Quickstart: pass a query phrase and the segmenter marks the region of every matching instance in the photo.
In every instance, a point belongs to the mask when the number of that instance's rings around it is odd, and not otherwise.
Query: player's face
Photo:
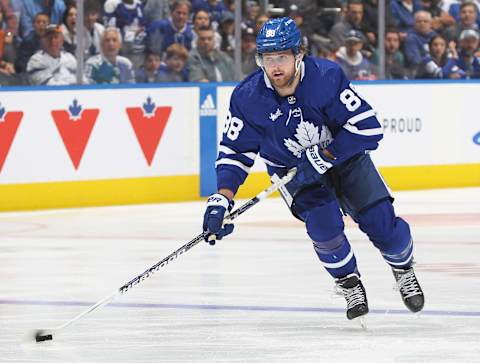
[[[262,59],[265,71],[272,84],[277,88],[281,88],[287,86],[291,80],[295,73],[295,58],[292,51],[289,50],[280,52],[266,53],[262,55]]]

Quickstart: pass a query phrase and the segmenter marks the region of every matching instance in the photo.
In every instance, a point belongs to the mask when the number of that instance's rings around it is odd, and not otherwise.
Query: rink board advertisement
[[[157,88],[63,89],[5,92],[0,92],[0,189],[2,210],[15,209],[16,204],[31,207],[110,204],[139,202],[189,200],[198,198],[199,142],[198,87]]]
[[[213,165],[234,85],[208,84],[183,84],[179,86],[171,84],[164,86],[45,88],[2,90],[0,96],[0,210],[9,210],[190,200],[198,199],[216,190]],[[407,189],[480,185],[480,124],[472,110],[480,90],[480,83],[451,82],[413,83],[372,82],[354,85],[360,95],[377,110],[385,134],[379,150],[372,152],[372,156],[392,189]],[[239,192],[239,197],[251,197],[268,184],[264,165],[257,160],[247,181]]]

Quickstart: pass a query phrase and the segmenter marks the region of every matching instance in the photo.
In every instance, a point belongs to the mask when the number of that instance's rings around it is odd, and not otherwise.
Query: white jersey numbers
[[[361,102],[360,98],[349,88],[347,88],[341,92],[340,97],[340,101],[344,104],[348,111],[352,112],[356,110],[360,107],[361,103]]]
[[[234,141],[238,138],[240,131],[244,128],[244,124],[242,120],[236,117],[232,117],[231,113],[229,110],[225,123],[223,133],[226,133],[226,135],[230,140]]]

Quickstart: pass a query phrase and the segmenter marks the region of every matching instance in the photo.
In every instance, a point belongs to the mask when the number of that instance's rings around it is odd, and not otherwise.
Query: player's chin
[[[275,87],[280,88],[286,87],[288,84],[288,79],[286,77],[282,77],[280,78],[274,78],[272,83]]]

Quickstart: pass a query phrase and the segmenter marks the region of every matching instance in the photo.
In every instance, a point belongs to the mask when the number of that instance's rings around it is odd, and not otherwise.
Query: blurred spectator
[[[158,76],[158,72],[160,67],[161,62],[161,58],[159,54],[153,53],[147,51],[145,55],[144,62],[143,66],[135,71],[135,79],[136,83],[155,83],[159,82]]]
[[[133,43],[134,39],[139,32],[142,31],[146,23],[143,11],[143,6],[140,0],[120,0],[111,13],[106,13],[107,21],[107,26],[112,27],[116,27],[120,29],[124,44],[125,43]]]
[[[42,38],[42,45],[43,49],[35,53],[28,62],[27,69],[31,83],[35,85],[70,85],[76,83],[76,78],[77,62],[74,56],[70,53],[63,51],[63,33],[59,25],[50,24],[48,25]]]
[[[329,43],[325,43],[320,46],[315,48],[315,53],[311,54],[317,57],[323,58],[336,62],[336,53],[338,49],[333,46],[333,44]]]
[[[479,34],[474,30],[471,29],[462,31],[459,38],[458,65],[465,73],[465,78],[480,78],[480,63],[478,57],[475,56],[475,52],[478,50],[479,44]]]
[[[256,23],[257,18],[259,17],[261,13],[261,9],[257,1],[247,1],[246,6],[246,14],[243,14],[243,22],[245,26],[245,27],[254,28]]]
[[[235,46],[235,34],[234,14],[227,12],[223,12],[221,19],[218,26],[218,32],[221,37],[220,50],[226,53],[231,57],[233,57]]]
[[[339,47],[344,45],[345,41],[345,35],[352,29],[361,31],[363,26],[363,14],[364,10],[363,3],[359,0],[350,0],[347,4],[347,6],[345,14],[341,21],[335,24],[332,28],[329,33],[329,37],[333,43],[335,47]]]
[[[15,36],[20,42],[22,38],[21,38],[19,30],[20,24],[21,14],[23,11],[23,0],[9,0],[8,3],[10,6],[12,10],[12,12],[15,18],[16,23],[15,30]]]
[[[298,6],[292,3],[289,8],[288,16],[294,20],[301,33],[302,37],[301,42],[307,51],[310,51],[310,38],[309,38],[313,31],[304,20],[304,13],[300,10]]]
[[[418,68],[428,53],[428,45],[433,36],[437,34],[432,29],[432,18],[430,13],[422,10],[419,10],[415,15],[415,23],[414,30],[409,32],[405,41],[404,52],[409,73],[409,78],[415,78]]]
[[[254,29],[256,34],[258,34],[261,28],[269,19],[269,18],[267,15],[263,14],[257,18],[256,23]]]
[[[118,28],[107,27],[104,32],[101,41],[102,54],[97,55],[92,57],[87,60],[85,73],[89,83],[94,84],[106,84],[129,83],[134,83],[134,76],[132,64],[128,58],[118,55],[122,45],[121,35]]]
[[[378,29],[378,0],[363,0],[364,8],[364,14],[365,34],[371,45],[375,45],[377,43]],[[386,2],[385,11],[385,24],[386,28],[393,28],[395,24],[394,21],[390,6],[388,6],[388,2]]]
[[[155,21],[170,18],[170,0],[146,0],[144,3],[144,13],[147,25]]]
[[[119,28],[122,36],[122,47],[121,54],[126,57],[129,58],[135,68],[139,66],[143,63],[145,47],[145,38],[146,34],[144,30],[146,23],[143,10],[143,6],[140,0],[121,0],[115,7],[112,13],[106,13],[107,21],[107,26]]]
[[[147,27],[147,49],[156,53],[163,53],[172,44],[177,43],[182,45],[189,50],[192,48],[191,45],[193,37],[193,31],[190,25],[187,23],[190,13],[191,6],[189,1],[185,0],[175,0],[171,9],[171,19],[167,19],[156,21],[151,24]]]
[[[48,14],[51,24],[61,24],[64,12],[65,12],[66,8],[65,2],[62,0],[23,0],[23,5],[21,13],[20,24],[20,35],[22,38],[27,36],[33,29],[33,24],[35,16],[39,13],[43,13]]]
[[[193,16],[192,22],[193,24],[193,32],[192,49],[196,49],[197,37],[198,39],[197,30],[203,27],[207,27],[211,26],[210,17],[209,13],[204,10],[198,10]],[[222,37],[219,33],[215,31],[215,48],[220,50],[220,45],[222,41]]]
[[[480,26],[480,20],[478,16],[480,5],[479,1],[477,0],[456,0],[458,1],[447,2],[449,1],[445,1],[442,3],[447,3],[446,8],[443,9],[448,12],[454,18],[456,22],[460,22],[461,20],[461,14],[462,5],[465,4],[471,4],[475,5],[477,17],[476,15],[477,24]]]
[[[441,0],[421,0],[422,10],[428,11],[432,17],[432,26],[433,30],[437,32],[442,34],[450,27],[455,24],[455,19],[449,14],[441,8],[439,4]]]
[[[33,30],[28,36],[23,39],[18,48],[16,60],[15,65],[16,71],[20,73],[25,71],[29,60],[32,55],[36,52],[42,48],[41,40],[45,34],[45,30],[49,22],[49,16],[44,13],[39,13],[34,17],[33,24]]]
[[[459,37],[463,30],[473,29],[474,30],[479,31],[479,25],[477,24],[478,18],[478,9],[474,2],[466,1],[460,5],[459,10],[459,22],[448,32],[447,36],[449,40],[453,40],[457,41]]]
[[[407,75],[405,64],[405,59],[403,54],[400,50],[400,36],[397,30],[390,29],[385,31],[385,79],[405,79]],[[379,62],[378,55],[378,50],[372,59],[372,63],[378,66]]]
[[[421,9],[421,4],[419,0],[391,0],[390,5],[395,27],[399,30],[402,41],[408,32],[412,30],[415,24],[414,14]]]
[[[247,28],[242,31],[241,45],[242,55],[242,68],[241,66],[243,77],[244,77],[257,70],[258,68],[255,60],[256,52],[256,34],[252,28]]]
[[[1,27],[6,33],[9,32],[15,37],[17,33],[18,24],[17,19],[11,6],[9,0],[0,0],[0,23]]]
[[[234,81],[234,67],[232,59],[225,53],[219,50],[216,50],[214,46],[214,33],[212,27],[199,29],[198,34],[197,49],[191,51],[188,61],[189,80],[192,82],[211,82]]]
[[[100,7],[96,1],[97,0],[92,0],[88,2],[85,2],[84,17],[84,25],[85,27],[84,38],[85,60],[94,55],[100,54],[101,48],[101,40],[103,33],[105,29],[103,25],[98,22],[100,15]]]
[[[75,31],[77,10],[76,5],[69,5],[66,10],[63,17],[63,21],[61,27],[62,32],[64,37],[64,50],[73,54],[75,54],[76,46],[77,44]]]
[[[212,26],[215,31],[221,19],[223,12],[227,11],[226,7],[222,0],[192,0],[192,9],[194,14],[199,10],[205,10],[210,14]]]
[[[336,62],[339,63],[348,78],[352,80],[372,80],[377,79],[376,73],[373,65],[367,58],[363,56],[361,51],[365,40],[364,35],[359,31],[352,29],[345,36],[345,45],[338,50],[336,54]]]
[[[429,54],[423,59],[422,64],[418,73],[417,78],[426,78],[449,79],[458,79],[464,77],[465,74],[457,65],[458,58],[454,46],[452,50],[454,52],[450,54],[447,47],[447,41],[442,35],[434,35],[429,43]]]
[[[161,64],[159,71],[159,82],[183,82],[188,81],[188,72],[186,68],[186,64],[188,59],[188,52],[186,48],[179,44],[173,44],[167,48],[165,64]]]
[[[17,79],[15,70],[14,66],[15,56],[16,51],[13,42],[13,33],[7,30],[2,29],[0,32],[0,85],[13,85],[19,83],[21,83],[19,79]]]

